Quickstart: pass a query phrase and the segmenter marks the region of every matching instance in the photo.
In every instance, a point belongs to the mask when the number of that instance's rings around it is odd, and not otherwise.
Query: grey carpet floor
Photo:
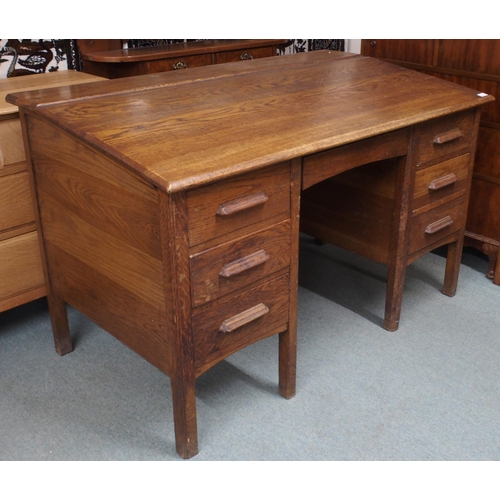
[[[302,236],[300,262],[297,395],[289,401],[277,395],[277,338],[270,338],[250,346],[212,368],[197,380],[197,404],[200,453],[190,461],[498,461],[500,456],[500,289],[484,276],[487,266],[484,256],[474,252],[464,252],[457,296],[449,298],[440,293],[444,269],[444,257],[432,252],[408,267],[400,328],[392,334],[381,328],[385,297],[385,268],[328,245],[319,246]],[[181,461],[175,451],[170,383],[168,378],[75,310],[69,309],[70,323],[76,350],[62,358],[55,354],[45,299],[0,314],[0,459],[10,461],[88,460],[93,461]]]

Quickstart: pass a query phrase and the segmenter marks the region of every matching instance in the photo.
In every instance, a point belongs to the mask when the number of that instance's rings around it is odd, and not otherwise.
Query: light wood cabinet
[[[5,96],[10,92],[29,90],[101,80],[101,78],[70,71],[33,75],[0,80],[0,312],[44,296],[46,292],[35,220],[35,205],[32,196],[19,115],[17,107],[5,102]]]
[[[500,40],[489,39],[481,40],[397,40],[371,39],[362,41],[362,54],[383,59],[393,63],[423,72],[495,96],[497,100],[484,106],[481,118],[470,198],[468,209],[464,245],[476,248],[489,257],[488,277],[493,279],[495,284],[500,285],[500,88]]]

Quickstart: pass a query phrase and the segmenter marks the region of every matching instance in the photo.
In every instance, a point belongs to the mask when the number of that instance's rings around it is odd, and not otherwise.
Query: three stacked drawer
[[[471,174],[471,158],[470,149],[472,145],[474,114],[467,111],[462,113],[435,120],[424,125],[417,126],[414,134],[417,160],[412,206],[410,245],[409,253],[410,257],[429,247],[435,247],[445,243],[454,235],[464,228],[467,211],[467,192],[468,180]]]
[[[191,191],[187,194],[191,288],[193,312],[192,323],[195,334],[195,363],[197,375],[230,354],[255,341],[286,330],[288,326],[289,304],[289,275],[291,248],[290,196],[290,163],[283,163],[260,171]]]

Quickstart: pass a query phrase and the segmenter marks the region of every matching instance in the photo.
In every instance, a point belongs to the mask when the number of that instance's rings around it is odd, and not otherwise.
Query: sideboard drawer
[[[191,268],[192,300],[194,307],[223,296],[251,283],[288,267],[290,263],[291,243],[291,232],[290,221],[286,221],[269,228],[215,247],[191,256]]]
[[[445,156],[455,154],[470,147],[471,143],[474,121],[474,113],[469,111],[459,113],[439,118],[427,123],[417,126],[415,134],[417,149],[417,167],[426,163],[426,162],[433,161]]]
[[[275,55],[275,49],[271,46],[269,47],[255,48],[243,50],[226,51],[217,53],[215,55],[215,63],[222,63],[235,62],[239,61],[256,59],[266,57],[270,57]]]
[[[212,54],[203,54],[201,55],[197,55],[166,59],[159,59],[151,61],[146,61],[142,63],[141,70],[141,74],[146,74],[169,71],[185,69],[210,65],[212,64]]]
[[[289,302],[289,275],[286,274],[236,296],[226,302],[220,304],[193,315],[192,324],[194,334],[196,370],[210,365],[238,350],[258,340],[285,330],[288,324]]]
[[[416,210],[424,206],[459,192],[466,190],[469,167],[470,154],[468,153],[417,171],[415,180],[412,209]]]
[[[444,238],[461,229],[465,221],[466,209],[463,196],[443,205],[430,210],[412,218],[411,227],[409,255],[413,253],[435,243]]]
[[[290,218],[290,163],[286,162],[258,171],[194,190],[187,194],[189,241],[191,247],[224,235],[228,235],[227,240],[231,239],[229,234],[234,231],[254,225],[256,230],[267,226],[271,223]]]
[[[0,168],[9,165],[20,162],[25,161],[25,154],[20,121],[18,118],[12,119],[0,120]]]
[[[9,239],[0,242],[0,299],[21,293],[27,290],[44,284],[44,279],[40,254],[37,232],[34,231]]]
[[[4,176],[0,176],[0,232],[5,230],[33,222],[35,218],[33,204],[30,190],[28,172],[20,172],[15,174]]]

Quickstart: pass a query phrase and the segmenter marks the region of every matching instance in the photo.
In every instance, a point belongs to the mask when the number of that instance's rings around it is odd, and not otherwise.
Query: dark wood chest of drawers
[[[233,40],[217,39],[153,46],[123,49],[121,40],[81,39],[77,42],[84,72],[111,78],[132,76],[185,69],[224,63],[256,59],[267,57],[276,56],[278,47],[286,43],[287,39],[249,39]]]

